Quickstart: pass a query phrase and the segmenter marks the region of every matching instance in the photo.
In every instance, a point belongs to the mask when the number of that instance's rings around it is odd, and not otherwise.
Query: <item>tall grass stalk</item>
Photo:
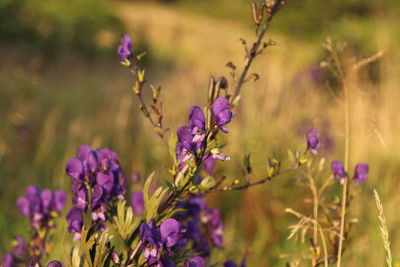
[[[386,261],[388,267],[392,267],[392,257],[391,253],[389,235],[387,227],[386,220],[384,213],[383,206],[380,199],[378,192],[374,188],[374,194],[377,207],[379,212],[379,216],[378,216],[380,223],[380,227],[381,237],[383,241],[385,250],[387,254]]]
[[[350,136],[350,110],[349,89],[347,83],[346,77],[344,71],[342,67],[338,53],[336,49],[330,40],[328,40],[328,44],[331,48],[330,50],[338,71],[338,76],[342,84],[343,89],[344,93],[344,100],[345,130],[344,158],[344,164],[345,170],[348,170],[349,164],[349,158]],[[337,261],[337,267],[341,267],[341,259],[343,247],[344,232],[345,218],[346,210],[347,194],[349,182],[349,179],[346,179],[343,184],[342,197],[340,228]]]

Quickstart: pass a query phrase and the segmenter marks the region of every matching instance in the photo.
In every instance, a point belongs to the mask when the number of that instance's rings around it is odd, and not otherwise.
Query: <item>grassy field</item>
[[[70,182],[64,171],[64,165],[67,159],[74,156],[76,148],[82,144],[110,147],[119,154],[126,173],[137,170],[146,176],[156,169],[159,180],[168,176],[166,168],[170,162],[166,140],[160,140],[139,112],[138,105],[130,89],[132,80],[128,72],[119,64],[117,55],[107,53],[84,57],[71,51],[63,51],[50,58],[44,53],[33,53],[26,47],[1,47],[0,71],[0,175],[2,182],[0,189],[1,214],[0,218],[1,252],[9,248],[9,241],[16,234],[22,234],[26,227],[14,206],[15,199],[23,193],[25,185],[36,184],[44,187],[69,189]],[[256,61],[252,70],[260,75],[260,81],[246,83],[241,102],[226,138],[228,145],[225,150],[233,160],[218,165],[217,169],[231,179],[240,178],[243,154],[251,153],[254,164],[254,176],[264,176],[268,156],[286,157],[287,149],[302,150],[306,147],[305,134],[309,128],[315,127],[333,140],[332,149],[326,156],[327,165],[333,159],[343,160],[344,132],[344,117],[341,87],[324,69],[318,82],[313,80],[309,69],[318,65],[327,55],[322,45],[326,37],[304,38],[279,31],[279,20],[274,22],[267,37],[278,42],[278,46],[270,47]],[[384,266],[385,254],[379,230],[378,212],[375,206],[373,188],[378,189],[385,211],[395,260],[399,260],[400,218],[397,213],[400,202],[399,188],[400,154],[399,79],[400,63],[395,29],[386,26],[387,21],[375,21],[371,19],[368,23],[368,43],[361,50],[355,41],[349,40],[349,47],[342,58],[346,66],[358,59],[383,51],[382,57],[349,77],[350,105],[350,167],[361,161],[370,163],[369,181],[359,187],[350,209],[350,216],[358,219],[351,230],[344,257],[344,266]],[[147,3],[115,2],[113,7],[133,39],[135,50],[146,50],[147,72],[152,83],[162,85],[165,114],[165,122],[172,132],[185,123],[190,105],[206,105],[206,91],[210,74],[228,76],[227,61],[233,61],[240,67],[243,63],[243,51],[238,38],[253,40],[254,32],[247,21],[189,12],[185,7]],[[225,249],[213,257],[218,259],[246,257],[249,266],[284,266],[285,262],[303,253],[306,246],[301,244],[300,239],[286,240],[290,232],[288,226],[296,222],[295,218],[284,211],[288,207],[311,215],[308,189],[299,183],[299,177],[289,174],[250,190],[209,195],[210,203],[222,210],[225,226]],[[367,39],[358,29],[364,23],[342,23],[360,41]],[[103,44],[108,45],[118,38],[118,33],[104,32]],[[53,257],[62,256],[62,248],[56,247]]]

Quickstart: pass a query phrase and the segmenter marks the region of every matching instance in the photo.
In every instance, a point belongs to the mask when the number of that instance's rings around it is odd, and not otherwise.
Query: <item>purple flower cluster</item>
[[[197,106],[193,106],[190,110],[189,115],[189,125],[180,127],[177,132],[178,142],[176,146],[176,154],[177,160],[181,162],[181,168],[184,166],[185,162],[193,158],[193,157],[198,151],[201,148],[206,135],[205,118],[201,108]]]
[[[184,167],[187,161],[192,159],[200,154],[201,148],[205,152],[206,147],[204,147],[207,132],[205,124],[205,117],[203,112],[199,106],[192,106],[189,113],[189,125],[180,127],[177,132],[178,142],[175,151],[177,160],[181,163],[180,168]],[[228,130],[223,126],[230,122],[232,117],[232,113],[229,109],[230,104],[227,99],[220,97],[215,100],[211,108],[214,120],[216,126],[227,134]],[[215,159],[224,160],[228,160],[229,158],[218,150],[211,150],[206,153],[202,153],[203,157],[201,160],[204,161],[206,171],[210,172],[215,163]]]
[[[369,167],[367,163],[358,163],[355,168],[355,170],[353,178],[360,183],[365,183],[368,177],[368,175]],[[338,161],[333,161],[331,164],[331,169],[334,179],[344,179],[348,178],[348,175],[346,171],[342,162]]]
[[[41,191],[35,186],[31,185],[26,188],[25,196],[18,198],[16,205],[20,212],[25,216],[29,218],[30,223],[31,227],[34,231],[38,231],[49,228],[52,225],[54,218],[58,216],[65,205],[66,201],[66,194],[63,190],[58,190],[53,193],[50,189],[45,189]]]
[[[123,199],[126,191],[125,186],[125,178],[119,163],[117,154],[107,148],[93,150],[90,146],[84,145],[79,148],[77,152],[77,158],[73,158],[68,161],[66,165],[66,173],[72,179],[73,183],[71,188],[74,195],[72,200],[73,206],[67,215],[67,220],[69,225],[68,232],[75,233],[74,240],[79,240],[83,224],[83,213],[89,212],[91,216],[93,224],[97,226],[99,230],[103,229],[104,223],[107,219],[107,206],[117,199]]]
[[[2,265],[6,267],[10,266],[14,266],[18,263],[23,263],[28,259],[33,260],[38,262],[42,256],[48,253],[46,245],[46,238],[50,230],[56,228],[55,220],[60,214],[66,203],[66,194],[63,190],[58,190],[54,192],[48,189],[41,190],[34,186],[31,185],[26,188],[25,196],[18,198],[16,205],[19,211],[25,216],[29,218],[30,226],[33,234],[28,246],[22,237],[19,236],[15,237],[13,244],[12,252],[4,255]]]
[[[141,245],[140,249],[142,252],[143,256],[146,260],[146,266],[171,267],[175,266],[175,264],[169,257],[173,255],[173,249],[181,249],[187,242],[183,235],[185,231],[178,221],[172,218],[168,218],[161,223],[158,228],[153,218],[148,224],[144,222],[140,225],[140,237]]]
[[[194,195],[186,201],[179,204],[177,208],[181,208],[185,210],[184,212],[179,212],[176,216],[179,221],[185,225],[186,231],[186,238],[192,241],[192,247],[195,252],[201,255],[208,256],[210,253],[211,246],[215,246],[219,248],[223,248],[223,231],[224,225],[221,219],[219,210],[210,208],[209,207],[201,195]]]

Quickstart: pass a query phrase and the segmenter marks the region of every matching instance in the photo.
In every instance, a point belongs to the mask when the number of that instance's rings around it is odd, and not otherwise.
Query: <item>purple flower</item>
[[[152,258],[158,258],[162,251],[162,243],[157,227],[156,229],[155,221],[152,219],[147,225],[144,221],[140,226],[140,240],[142,241],[142,245],[143,255],[145,259],[149,260]]]
[[[111,259],[113,263],[119,265],[120,263],[120,258],[117,252],[116,251],[112,251],[111,254]]]
[[[232,116],[232,112],[229,109],[230,104],[228,100],[225,98],[220,97],[216,99],[212,105],[212,111],[214,119],[214,120],[217,125],[223,132],[228,133],[228,130],[224,127],[222,126],[228,124],[231,120]]]
[[[66,196],[64,192],[60,190],[57,194],[53,194],[52,190],[46,189],[40,191],[36,186],[31,185],[26,188],[25,196],[18,198],[16,205],[20,212],[25,216],[29,218],[32,228],[36,231],[52,226],[51,220],[59,214],[65,204],[65,200]],[[64,195],[64,200],[62,199],[62,195]]]
[[[345,170],[342,162],[338,161],[333,161],[331,164],[331,169],[334,179],[336,179],[347,178],[348,176]]]
[[[185,261],[184,266],[185,267],[204,267],[206,266],[205,261],[202,257],[198,256],[194,256],[192,259]]]
[[[46,266],[49,267],[62,267],[63,266],[61,262],[57,261],[52,261]]]
[[[219,211],[216,209],[210,209],[204,199],[201,195],[196,195],[183,202],[179,203],[177,208],[185,210],[184,212],[180,212],[176,214],[176,218],[185,226],[186,230],[183,236],[192,241],[192,248],[194,252],[205,256],[210,254],[210,250],[211,244],[221,249],[223,245],[223,223],[221,220]]]
[[[41,190],[35,186],[31,185],[26,187],[25,194],[23,197],[18,198],[16,205],[20,212],[29,219],[30,227],[33,233],[32,238],[29,242],[29,251],[25,242],[21,237],[16,237],[15,240],[12,252],[12,256],[17,260],[22,255],[26,253],[27,257],[31,258],[34,262],[38,262],[42,256],[47,253],[46,242],[46,236],[41,234],[53,229],[56,227],[55,218],[60,215],[61,210],[63,209],[66,201],[66,195],[64,191],[60,190],[53,193],[50,189],[45,189]]]
[[[27,247],[25,242],[23,238],[19,236],[18,236],[14,238],[15,244],[13,247],[12,252],[12,254],[16,256],[20,256],[26,252],[27,251]]]
[[[237,267],[238,265],[232,260],[230,259],[224,262],[224,267]],[[240,267],[244,267],[246,266],[246,262],[245,259],[242,259],[240,266]]]
[[[131,194],[131,204],[133,211],[136,216],[142,216],[144,211],[144,199],[143,192],[141,191],[136,191]]]
[[[161,223],[160,227],[160,231],[161,239],[166,246],[168,248],[173,246],[177,243],[180,238],[181,227],[178,221],[174,219],[170,218],[168,218]]]
[[[132,48],[132,43],[131,39],[128,34],[122,34],[121,42],[117,50],[117,52],[120,56],[120,60],[121,62],[127,60],[131,54]]]
[[[140,181],[140,173],[136,171],[133,171],[131,174],[131,179],[132,183],[136,183]]]
[[[96,178],[97,185],[101,186],[106,192],[110,192],[113,188],[114,184],[114,174],[110,172],[108,173],[106,173],[98,172]]]
[[[235,263],[234,261],[230,259],[224,262],[224,267],[237,267],[236,261]]]
[[[367,163],[358,163],[355,168],[355,170],[354,179],[355,179],[361,183],[363,183],[367,180],[368,176],[369,167]]]
[[[219,210],[215,209],[212,209],[209,211],[210,215],[210,235],[211,239],[215,246],[219,247],[217,248],[222,248],[223,246],[223,228],[224,224],[220,218],[220,214]]]
[[[83,222],[83,218],[82,211],[79,209],[75,207],[73,207],[69,212],[66,217],[68,224],[68,231],[75,234],[74,240],[76,241],[80,236],[79,234],[82,230]]]
[[[57,190],[54,194],[54,207],[53,207],[56,211],[60,212],[65,206],[67,199],[67,195],[65,191],[61,190]]]
[[[17,262],[16,258],[11,254],[9,253],[5,253],[3,256],[2,262],[1,266],[6,267],[12,267],[16,266]]]
[[[189,123],[190,121],[189,127],[193,130],[198,130],[202,132],[205,132],[205,118],[203,113],[200,107],[196,106],[192,106],[189,113]]]
[[[174,267],[176,266],[174,262],[170,259],[169,258],[161,257],[160,260],[161,264],[160,264],[156,267]]]
[[[69,160],[66,165],[66,171],[67,175],[77,182],[82,182],[84,177],[84,170],[82,162],[80,159],[73,158]]]
[[[307,146],[311,153],[315,155],[316,155],[318,154],[318,150],[317,150],[321,145],[319,141],[320,133],[319,131],[315,129],[311,129],[307,134]]]
[[[216,162],[215,158],[209,155],[208,155],[204,161],[203,164],[204,169],[207,173],[211,175],[213,174],[213,170],[216,163]]]
[[[221,149],[217,148],[212,148],[210,152],[211,152],[212,158],[217,159],[223,161],[230,160],[230,157],[222,153]]]

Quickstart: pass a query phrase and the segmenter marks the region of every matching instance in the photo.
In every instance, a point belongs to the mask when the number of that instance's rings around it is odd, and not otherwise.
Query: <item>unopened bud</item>
[[[118,253],[116,251],[112,251],[111,254],[111,258],[114,264],[120,264],[120,259]]]

